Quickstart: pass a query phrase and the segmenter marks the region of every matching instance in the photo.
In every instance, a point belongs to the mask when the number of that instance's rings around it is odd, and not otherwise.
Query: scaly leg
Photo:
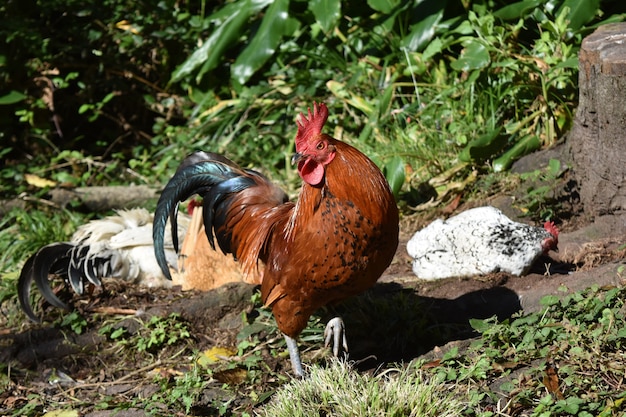
[[[345,326],[343,320],[339,317],[335,317],[328,322],[324,332],[325,346],[328,347],[332,339],[333,341],[333,355],[338,358],[339,352],[341,346],[347,354],[348,348],[347,339],[345,333]]]
[[[285,334],[284,335],[291,362],[293,371],[296,377],[301,378],[303,377],[303,369],[298,347],[297,342],[295,339]]]

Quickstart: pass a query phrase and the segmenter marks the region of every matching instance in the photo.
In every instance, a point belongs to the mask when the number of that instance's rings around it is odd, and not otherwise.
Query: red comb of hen
[[[296,147],[296,151],[299,152],[305,148],[309,140],[319,135],[328,117],[328,107],[323,103],[318,104],[314,102],[313,113],[309,107],[308,112],[308,117],[301,112],[297,121],[298,129],[295,141]]]
[[[551,222],[547,221],[544,223],[544,227],[546,231],[547,231],[554,236],[555,239],[558,239],[559,230],[558,229],[554,224],[554,222]]]

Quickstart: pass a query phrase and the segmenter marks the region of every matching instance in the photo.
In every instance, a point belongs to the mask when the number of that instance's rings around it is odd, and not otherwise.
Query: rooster
[[[415,234],[407,244],[407,251],[413,259],[413,271],[419,278],[430,280],[452,277],[460,277],[484,274],[500,271],[523,276],[541,255],[557,249],[559,231],[552,222],[545,222],[543,228],[536,227],[512,221],[499,210],[489,205],[468,210],[446,220],[436,220]]]
[[[382,173],[372,161],[357,149],[321,132],[329,116],[326,104],[315,104],[307,116],[300,114],[295,142],[296,152],[292,159],[303,182],[297,202],[290,202],[283,191],[258,172],[244,169],[222,156],[208,153],[195,153],[193,164],[187,160],[165,187],[158,202],[154,220],[154,245],[156,257],[165,275],[169,275],[164,249],[165,228],[168,220],[176,211],[177,204],[196,194],[202,196],[205,230],[209,241],[214,248],[215,240],[224,253],[232,253],[247,274],[258,273],[261,281],[261,292],[263,303],[271,308],[279,329],[284,334],[294,374],[302,377],[303,370],[296,339],[306,325],[311,314],[319,308],[362,292],[374,284],[391,262],[398,244],[398,209],[389,187]],[[343,323],[339,317],[328,322],[325,333],[326,346],[333,340],[333,353],[337,355],[341,346],[347,350]]]

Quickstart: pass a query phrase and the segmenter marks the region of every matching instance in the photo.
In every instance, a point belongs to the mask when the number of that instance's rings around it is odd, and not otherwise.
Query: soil
[[[238,344],[237,335],[258,317],[259,310],[252,300],[256,288],[248,284],[230,284],[209,292],[184,292],[177,289],[151,289],[111,280],[104,290],[82,297],[74,297],[75,308],[90,320],[79,335],[56,323],[35,324],[23,323],[18,327],[0,331],[0,363],[6,367],[11,389],[0,394],[0,414],[33,403],[32,393],[79,408],[83,416],[97,417],[146,415],[145,410],[129,406],[123,410],[99,410],[95,404],[126,398],[131,405],[132,398],[156,396],[162,388],[161,383],[193,368],[193,353],[217,346],[233,348]],[[394,261],[376,285],[365,294],[320,312],[321,321],[340,313],[346,324],[351,358],[361,371],[374,372],[391,362],[408,362],[422,355],[438,358],[450,345],[461,345],[476,336],[468,321],[473,318],[506,318],[519,311],[533,311],[540,308],[539,300],[546,294],[560,295],[594,285],[605,286],[622,285],[626,237],[626,216],[620,213],[591,219],[584,218],[566,172],[555,186],[555,201],[559,201],[559,250],[540,260],[528,275],[520,277],[499,273],[479,277],[424,281],[414,277],[405,247],[412,233],[438,216],[448,215],[451,207],[405,216],[401,223],[401,241]],[[232,398],[231,408],[250,411],[282,382],[276,375],[291,375],[288,357],[270,353],[284,348],[276,331],[266,324],[256,335],[268,372],[262,373],[246,384],[237,368],[213,370],[212,380],[192,408],[193,415],[215,415],[214,400]],[[152,316],[164,317],[178,312],[192,335],[185,344],[168,345],[133,356],[97,329],[114,317],[124,314],[128,317],[114,325],[132,335]],[[456,208],[455,213],[474,206],[489,204],[500,208],[509,216],[528,222],[516,206],[519,190],[495,196],[479,197]],[[303,342],[305,362],[317,361],[328,352],[317,342]],[[518,163],[517,169],[532,170],[547,160],[549,153],[535,155]],[[183,408],[155,400],[155,407],[162,407],[162,415],[177,415]],[[222,382],[233,383],[239,387],[232,392],[222,389]],[[260,393],[256,403],[250,399],[250,389]],[[55,310],[47,309],[45,315],[54,319]]]

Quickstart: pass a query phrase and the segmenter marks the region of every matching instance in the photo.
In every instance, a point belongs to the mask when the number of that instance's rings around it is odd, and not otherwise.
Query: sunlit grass
[[[334,360],[325,368],[314,366],[308,367],[306,379],[300,380],[293,380],[279,389],[268,405],[259,411],[259,415],[277,417],[335,416],[340,417],[400,416],[415,417],[430,416],[451,417],[461,415],[466,406],[462,400],[454,394],[448,385],[427,376],[416,368],[388,369],[379,375],[374,376],[357,372],[346,362]]]

